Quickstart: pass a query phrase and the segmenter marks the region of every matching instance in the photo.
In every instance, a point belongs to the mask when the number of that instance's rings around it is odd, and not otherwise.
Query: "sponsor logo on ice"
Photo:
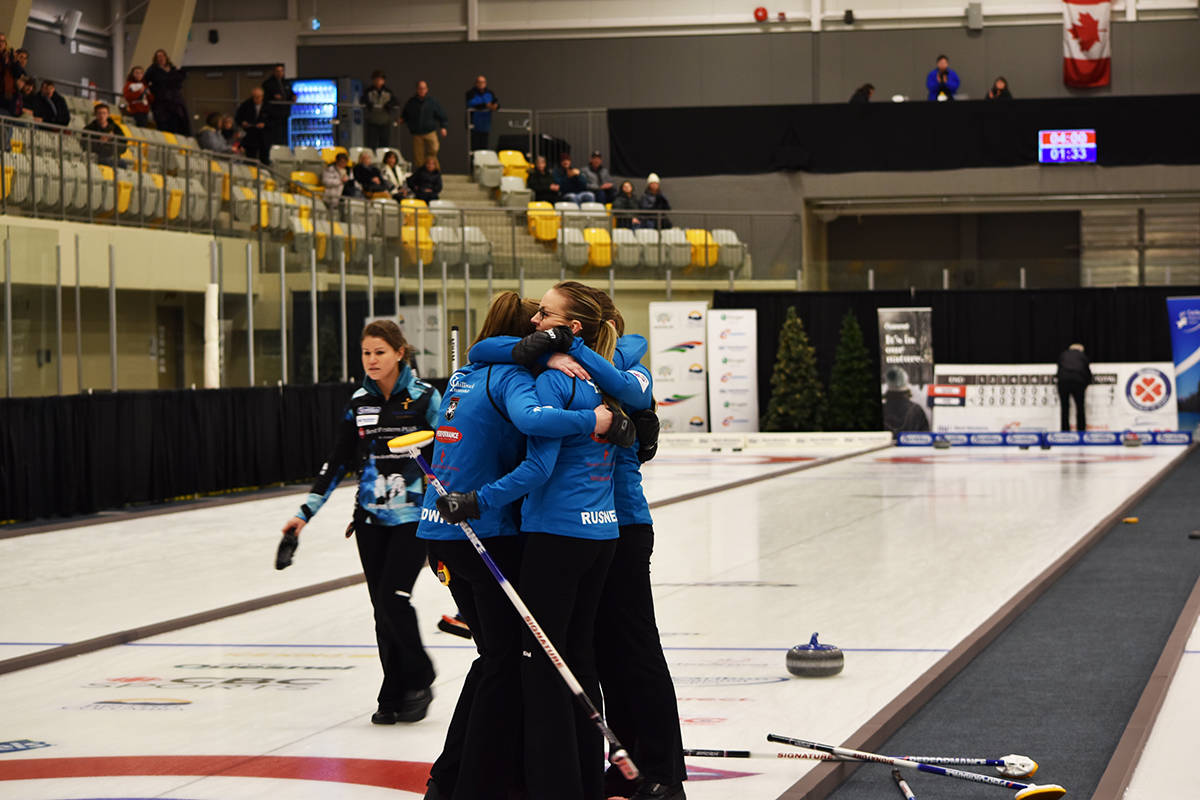
[[[0,741],[0,753],[8,753],[50,747],[51,745],[45,742],[26,739],[18,739],[20,740]]]
[[[122,698],[118,699],[96,701],[79,706],[64,707],[69,710],[138,711],[180,711],[192,704],[190,700],[174,698]]]
[[[269,689],[289,691],[303,691],[326,682],[329,678],[296,678],[197,676],[173,678],[139,676],[111,678],[87,684],[83,688],[120,689],[169,689],[175,691],[186,689],[255,690]],[[177,701],[183,703],[190,701]]]

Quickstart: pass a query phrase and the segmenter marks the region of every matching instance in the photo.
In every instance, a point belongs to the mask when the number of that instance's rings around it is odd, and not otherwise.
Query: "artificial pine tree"
[[[824,393],[817,373],[815,352],[793,307],[789,307],[780,334],[775,367],[771,379],[772,392],[762,426],[764,431],[821,431],[825,408]]]
[[[877,430],[880,425],[880,398],[879,381],[872,373],[872,366],[861,328],[853,312],[847,311],[842,321],[840,336],[833,364],[829,388],[828,411],[826,418],[826,429],[842,431]]]

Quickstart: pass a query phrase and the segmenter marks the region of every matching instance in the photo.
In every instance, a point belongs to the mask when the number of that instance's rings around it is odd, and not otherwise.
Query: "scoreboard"
[[[1094,129],[1075,129],[1073,130],[1042,130],[1038,132],[1038,163],[1095,163],[1097,158],[1096,133]]]

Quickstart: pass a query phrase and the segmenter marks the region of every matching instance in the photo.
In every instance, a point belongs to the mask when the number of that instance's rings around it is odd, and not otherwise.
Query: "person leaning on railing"
[[[103,103],[97,103],[94,108],[94,119],[84,126],[84,130],[96,133],[101,135],[90,137],[88,144],[89,149],[93,152],[98,163],[111,167],[116,167],[119,153],[125,150],[126,144],[119,128],[111,118],[109,106]]]

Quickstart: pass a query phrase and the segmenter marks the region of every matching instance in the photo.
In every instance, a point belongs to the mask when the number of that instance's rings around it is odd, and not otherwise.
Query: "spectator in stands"
[[[242,150],[249,158],[256,158],[264,164],[269,164],[269,146],[266,130],[270,120],[263,89],[255,86],[251,91],[251,96],[238,107],[235,120],[242,132]]]
[[[473,87],[466,92],[466,104],[470,118],[471,129],[470,146],[471,151],[488,149],[489,139],[492,117],[492,112],[498,109],[500,104],[498,98],[487,86],[487,78],[480,74],[476,79]]]
[[[443,187],[442,177],[436,157],[428,155],[423,165],[415,171],[413,175],[409,177],[408,184],[412,197],[428,202],[437,199]]]
[[[28,75],[28,65],[30,54],[28,50],[23,48],[15,50],[15,60],[20,69],[22,74]],[[32,76],[29,76],[30,80],[34,80]]]
[[[591,152],[588,165],[581,170],[588,189],[594,196],[596,202],[605,203],[611,202],[614,189],[612,177],[609,171],[603,164],[603,158],[599,150]]]
[[[103,103],[97,103],[93,108],[94,119],[84,126],[84,130],[94,132],[101,135],[89,137],[88,148],[95,156],[97,163],[116,168],[119,154],[126,148],[120,129],[110,117],[110,111],[109,106]]]
[[[178,68],[170,61],[165,50],[160,49],[155,51],[152,65],[145,71],[145,79],[149,87],[151,96],[151,107],[158,130],[190,136],[190,124],[182,93],[182,85],[186,76],[184,71]]]
[[[620,185],[619,191],[612,202],[612,211],[616,226],[622,228],[635,228],[639,226],[641,220],[634,214],[639,207],[638,199],[634,194],[633,183],[627,180]]]
[[[994,81],[987,95],[987,100],[1012,100],[1013,98],[1006,80],[1003,76],[998,76]]]
[[[1056,375],[1057,387],[1060,400],[1060,413],[1061,431],[1070,432],[1070,405],[1073,398],[1076,408],[1076,431],[1082,434],[1087,431],[1086,418],[1086,388],[1094,381],[1089,361],[1082,344],[1074,343],[1059,355]]]
[[[0,33],[0,113],[10,116],[20,116],[21,111],[17,107],[20,103],[20,94],[18,82],[24,72],[16,60],[15,53],[9,48],[6,34]]]
[[[291,104],[295,99],[295,95],[291,88],[291,83],[285,77],[285,66],[281,63],[276,63],[273,68],[272,75],[263,82],[262,88],[268,103],[268,122],[266,130],[266,145],[268,152],[272,145],[287,145],[287,122],[291,113]]]
[[[662,212],[671,209],[668,201],[661,191],[661,184],[659,176],[655,173],[651,173],[647,179],[647,184],[638,204],[639,209],[646,211]],[[636,227],[645,228],[660,228],[665,229],[673,226],[666,214],[658,213],[642,215]]]
[[[427,81],[421,80],[416,83],[415,93],[405,104],[401,113],[401,119],[408,127],[413,139],[413,163],[425,163],[429,157],[433,157],[436,163],[440,147],[439,134],[443,139],[447,134],[448,117],[438,101],[428,94],[429,90]]]
[[[70,114],[65,101],[61,95],[57,94],[54,82],[48,79],[42,82],[39,94],[33,98],[31,105],[34,118],[48,124],[67,126],[70,120]]]
[[[236,145],[240,144],[241,136],[236,124],[234,117],[230,115],[225,115],[221,117],[220,126],[220,131],[223,137],[232,145]]]
[[[354,178],[365,195],[370,196],[381,194],[387,195],[387,188],[380,169],[372,163],[373,159],[372,153],[365,149],[360,152],[358,162],[353,169]]]
[[[393,125],[392,113],[399,104],[395,95],[386,85],[386,77],[384,71],[376,70],[372,73],[370,84],[360,100],[365,107],[364,122],[364,146],[374,149],[390,146],[391,129]]]
[[[325,188],[325,199],[330,208],[337,208],[342,196],[353,197],[358,196],[360,193],[349,168],[349,158],[345,152],[338,152],[333,163],[326,166],[321,176],[322,184]]]
[[[563,152],[560,157],[560,165],[554,170],[553,175],[554,182],[559,186],[558,190],[563,200],[575,203],[594,202],[595,196],[588,188],[586,180],[579,169],[572,166],[572,160],[569,152]]]
[[[866,103],[871,102],[875,87],[869,83],[865,83],[857,88],[849,99],[849,103],[853,104]]]
[[[559,185],[555,180],[553,174],[548,168],[547,161],[543,155],[536,156],[534,168],[530,172],[527,178],[527,188],[532,191],[534,201],[555,203],[560,199]]]
[[[383,162],[380,168],[380,172],[384,182],[387,186],[387,191],[398,201],[404,198],[407,194],[406,176],[404,170],[399,161],[399,157],[395,150],[389,150],[384,153]]]
[[[35,80],[31,75],[25,74],[20,78],[20,87],[22,103],[22,114],[32,118],[34,114],[32,109],[32,105],[37,96],[35,88]]]
[[[122,94],[127,112],[131,115],[138,127],[147,127],[149,123],[150,101],[149,87],[144,80],[144,69],[139,66],[134,66],[129,72]]]
[[[929,101],[944,101],[953,100],[960,86],[960,79],[956,72],[949,68],[948,58],[945,54],[937,56],[935,69],[927,75],[926,83]]]
[[[210,112],[206,117],[206,123],[197,134],[197,140],[202,148],[217,153],[230,154],[238,149],[236,138],[232,141],[225,139],[220,130],[223,115],[219,112]]]

